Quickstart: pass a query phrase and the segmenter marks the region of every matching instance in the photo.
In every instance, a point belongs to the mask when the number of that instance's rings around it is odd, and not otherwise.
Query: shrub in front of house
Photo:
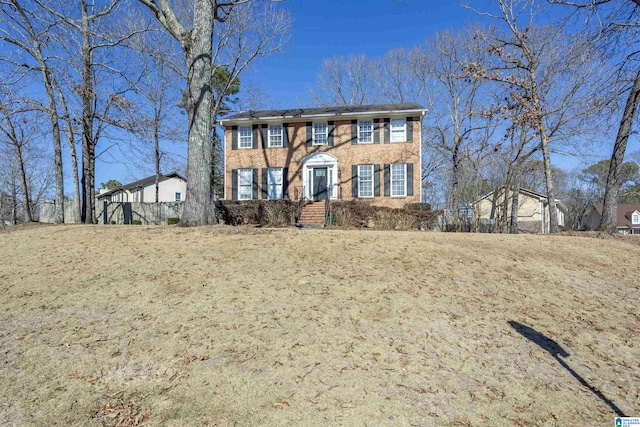
[[[383,230],[433,230],[438,216],[440,212],[431,211],[429,204],[411,204],[414,205],[424,205],[422,206],[413,206],[409,208],[399,209],[395,209],[386,207],[372,206],[364,201],[332,202],[332,209],[334,221],[334,225],[342,227],[369,228]],[[421,210],[427,207],[428,205],[429,209]]]
[[[171,217],[167,219],[167,224],[170,225],[175,225],[179,223],[180,219],[180,218],[175,217]]]
[[[260,200],[238,201],[218,201],[215,206],[216,213],[216,217],[222,219],[225,224],[232,225],[256,225],[274,227],[292,226],[295,222],[295,215],[297,211],[297,203],[291,201],[286,199],[278,200]]]

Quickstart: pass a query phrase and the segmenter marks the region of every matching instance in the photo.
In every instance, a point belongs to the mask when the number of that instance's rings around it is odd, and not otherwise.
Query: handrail
[[[304,204],[305,198],[304,196],[305,192],[305,188],[303,185],[301,195],[297,195],[298,197],[298,203],[295,221],[297,222],[298,224],[302,213],[302,209]],[[296,190],[295,192],[297,193],[298,186],[294,189]]]
[[[326,226],[328,222],[329,211],[330,205],[330,196],[328,193],[327,196],[325,200],[325,204],[324,221],[324,225]]]

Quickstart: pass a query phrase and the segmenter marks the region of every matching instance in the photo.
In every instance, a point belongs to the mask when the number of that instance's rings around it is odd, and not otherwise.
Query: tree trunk
[[[634,83],[628,96],[626,104],[615,142],[608,173],[604,201],[603,212],[600,224],[598,229],[606,231],[613,232],[617,226],[617,212],[618,196],[620,185],[620,171],[623,162],[628,140],[640,97],[640,69],[639,67]]]
[[[60,87],[54,78],[53,84],[54,82],[64,115],[64,121],[66,125],[67,138],[70,150],[70,154],[72,166],[74,189],[74,214],[73,223],[80,221],[82,204],[80,193],[80,188],[77,157],[73,127],[64,95],[62,92]]]
[[[160,168],[160,161],[159,132],[160,120],[158,108],[155,108],[157,106],[154,106],[154,126],[153,132],[155,153],[155,202],[159,204],[159,183],[161,171]]]
[[[59,125],[59,120],[52,81],[51,71],[47,66],[43,58],[39,58],[39,60],[49,104],[49,113],[51,122],[52,130],[54,153],[54,171],[56,186],[55,204],[53,222],[59,224],[64,223],[64,181],[60,130]]]
[[[94,173],[95,171],[94,166],[95,148],[93,142],[93,100],[94,96],[93,91],[92,68],[92,52],[90,44],[90,34],[88,13],[86,0],[82,0],[81,4],[82,14],[82,61],[83,61],[81,94],[82,100],[82,196],[81,223],[94,223],[95,209],[94,198],[95,194]]]
[[[17,201],[17,186],[15,176],[15,172],[12,172],[12,213],[11,222],[13,225],[17,225],[18,220],[17,215],[18,206]]]
[[[452,153],[452,182],[451,205],[451,209],[454,226],[457,232],[460,224],[459,218],[458,201],[459,175],[460,160],[459,155],[459,137],[456,136]]]
[[[555,204],[555,196],[549,150],[548,143],[548,139],[543,128],[540,136],[541,138],[541,147],[543,155],[543,166],[545,178],[546,189],[549,212],[549,234],[558,233],[558,221],[557,210]]]
[[[509,234],[519,234],[518,225],[519,197],[520,181],[521,181],[522,165],[520,161],[518,161],[515,166],[514,176],[512,185],[511,206],[509,226]]]
[[[185,226],[203,225],[213,223],[213,216],[211,200],[211,183],[210,174],[211,154],[209,140],[211,125],[211,109],[212,93],[211,86],[212,64],[212,42],[214,22],[214,9],[211,1],[197,1],[194,6],[194,21],[190,45],[186,52],[188,71],[187,81],[188,103],[187,107],[189,120],[188,141],[187,193],[182,217],[179,224]]]
[[[18,167],[18,171],[23,195],[23,219],[25,223],[32,222],[33,220],[31,209],[29,189],[21,146],[16,139],[14,140],[15,154]]]

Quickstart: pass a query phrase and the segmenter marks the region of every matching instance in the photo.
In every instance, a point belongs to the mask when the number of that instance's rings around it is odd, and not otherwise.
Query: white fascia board
[[[360,112],[338,113],[314,114],[299,115],[271,116],[234,119],[221,120],[218,122],[222,125],[226,125],[227,122],[232,123],[273,120],[294,119],[319,118],[346,117],[347,118],[352,116],[387,115],[399,115],[409,113],[420,113],[421,117],[425,115],[427,111],[426,109],[414,109],[410,110],[375,111]]]

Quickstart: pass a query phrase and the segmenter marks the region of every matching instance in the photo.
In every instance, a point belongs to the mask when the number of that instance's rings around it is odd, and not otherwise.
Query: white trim
[[[267,147],[270,148],[283,148],[284,144],[284,134],[285,130],[283,124],[284,123],[273,123],[267,125]],[[280,128],[280,136],[281,140],[280,145],[272,145],[271,140],[271,127],[274,126],[279,126]]]
[[[327,168],[327,185],[332,187],[330,190],[330,199],[338,199],[338,184],[339,180],[338,175],[338,159],[334,155],[324,152],[316,152],[305,157],[302,161],[302,177],[305,190],[304,198],[308,200],[313,198],[313,177],[312,168]],[[330,176],[337,181],[334,183],[329,181]]]
[[[238,184],[237,192],[238,196],[238,200],[253,200],[253,169],[251,168],[242,168],[237,170],[238,178],[237,180]],[[243,172],[244,171],[249,171],[250,177],[250,195],[247,199],[242,197],[241,188],[242,188],[241,181],[241,172]]]
[[[238,149],[252,149],[253,147],[253,127],[251,126],[239,126],[238,129]],[[242,144],[242,140],[243,136],[241,134],[241,130],[244,129],[249,129],[249,146],[243,146]],[[246,136],[243,137],[246,138]]]
[[[407,140],[407,122],[406,118],[390,118],[389,127],[389,132],[390,140],[389,138],[390,143],[406,142]],[[393,123],[394,121],[399,122],[397,121],[402,121],[403,123],[403,136],[399,139],[394,140]]]
[[[358,171],[358,188],[357,186],[358,194],[357,198],[373,198],[375,195],[375,166],[372,164],[359,164],[357,165]],[[361,190],[360,186],[362,181],[361,180],[361,170],[360,168],[365,166],[371,168],[371,195],[367,195],[365,196],[361,195],[360,190]]]
[[[407,164],[405,163],[392,163],[394,164],[390,164],[389,171],[389,193],[390,197],[407,197],[407,187],[408,183],[407,174]],[[404,170],[404,193],[400,195],[396,194],[395,196],[393,193],[393,170],[392,170],[394,165],[402,165]]]
[[[226,181],[227,173],[227,165],[226,144],[226,130],[223,126],[223,150],[224,164],[223,185],[223,199],[227,201],[227,185],[226,187],[227,179]]]
[[[409,110],[386,110],[359,112],[337,113],[311,114],[299,115],[266,116],[264,117],[256,117],[233,119],[225,119],[218,121],[222,125],[227,126],[230,124],[242,122],[252,121],[259,122],[257,121],[292,119],[317,118],[325,118],[338,117],[346,119],[350,117],[389,115],[397,115],[415,113],[420,113],[421,116],[424,116],[428,110],[426,109],[411,109]]]
[[[323,122],[315,121],[317,122],[312,122],[312,146],[319,146],[328,145],[329,139],[329,126],[327,122]],[[324,135],[325,139],[325,142],[321,143],[316,143],[316,126],[321,126],[319,125],[324,125],[325,129]],[[319,133],[319,135],[323,135],[321,134]]]
[[[357,121],[356,128],[357,132],[357,144],[372,144],[374,143],[375,135],[374,136],[375,130],[375,125],[373,119],[362,119]],[[371,140],[369,141],[362,141],[361,139],[360,132],[361,134],[360,127],[361,123],[363,123],[366,122],[371,123]]]
[[[633,212],[631,216],[631,222],[633,225],[640,224],[640,212],[636,210],[636,211]]]
[[[284,167],[268,167],[267,170],[267,200],[278,200],[283,198],[284,188]],[[277,169],[280,173],[280,190],[279,195],[272,199],[270,196],[271,194],[271,185],[272,187],[271,178],[271,171],[276,171]]]

